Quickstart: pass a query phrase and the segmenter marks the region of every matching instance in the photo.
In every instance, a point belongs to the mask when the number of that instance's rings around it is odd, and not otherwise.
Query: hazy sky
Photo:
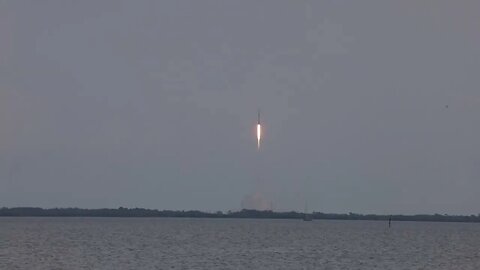
[[[310,210],[329,212],[480,214],[480,1],[172,1],[146,1],[0,0],[0,206],[83,207],[141,207],[165,209],[236,210],[245,196],[262,196],[278,210],[303,210],[306,200]],[[257,152],[255,133],[257,108],[261,109],[265,133],[261,151]]]

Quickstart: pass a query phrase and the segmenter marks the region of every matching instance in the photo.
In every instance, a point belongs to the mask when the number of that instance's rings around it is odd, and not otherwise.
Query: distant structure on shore
[[[312,221],[313,219],[312,215],[308,213],[307,203],[305,201],[305,208],[304,212],[303,221]]]

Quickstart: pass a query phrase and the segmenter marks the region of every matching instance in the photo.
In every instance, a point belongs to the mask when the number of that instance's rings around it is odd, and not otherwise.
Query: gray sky
[[[143,207],[164,209],[237,210],[245,196],[261,193],[278,210],[302,210],[306,199],[310,210],[330,212],[391,213],[438,213],[476,214],[480,212],[480,15],[480,1],[109,1],[28,1],[0,0],[0,206],[83,207]],[[256,148],[255,128],[257,108],[261,108],[265,134],[260,154]]]

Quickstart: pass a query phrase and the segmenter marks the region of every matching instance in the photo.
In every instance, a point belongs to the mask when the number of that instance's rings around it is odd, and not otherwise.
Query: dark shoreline
[[[0,217],[172,217],[195,218],[245,218],[268,219],[302,219],[305,214],[297,212],[282,212],[247,210],[211,213],[193,210],[187,211],[159,210],[139,208],[126,208],[122,207],[115,209],[92,209],[70,208],[54,208],[46,209],[34,207],[22,207],[8,208],[4,207],[0,209]],[[395,221],[421,221],[444,222],[480,222],[480,215],[445,215],[435,214],[431,215],[427,214],[415,215],[383,215],[350,213],[345,214],[313,212],[309,215],[314,219],[325,220],[389,220],[389,218]]]

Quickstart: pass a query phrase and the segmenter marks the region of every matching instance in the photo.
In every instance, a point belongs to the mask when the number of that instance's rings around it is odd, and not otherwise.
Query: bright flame
[[[258,150],[260,146],[261,134],[261,125],[259,124],[257,124],[257,146]]]

